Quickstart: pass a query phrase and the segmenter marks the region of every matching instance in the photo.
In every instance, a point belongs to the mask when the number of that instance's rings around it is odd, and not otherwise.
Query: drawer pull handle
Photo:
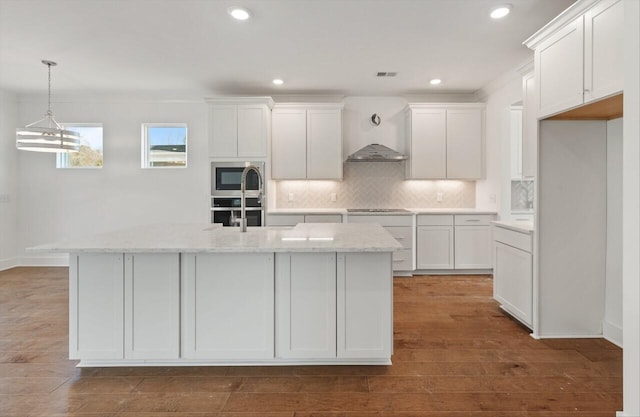
[[[406,260],[402,259],[397,259],[393,260],[393,262],[403,262]]]
[[[478,222],[481,220],[477,219],[467,219],[466,222]]]
[[[393,237],[397,240],[403,240],[406,238],[402,237]]]

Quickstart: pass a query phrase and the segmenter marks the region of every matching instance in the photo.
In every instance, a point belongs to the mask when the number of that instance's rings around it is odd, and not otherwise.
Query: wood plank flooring
[[[200,367],[107,368],[77,369],[74,361],[68,361],[68,281],[66,268],[17,268],[0,273],[0,416],[5,417],[90,417],[375,417],[613,417],[622,407],[622,351],[602,339],[534,340],[523,327],[502,314],[492,296],[492,280],[486,276],[429,276],[395,279],[394,309],[395,351],[392,366]]]

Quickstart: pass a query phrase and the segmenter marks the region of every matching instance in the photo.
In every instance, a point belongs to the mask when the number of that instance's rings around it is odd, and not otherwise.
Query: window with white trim
[[[187,167],[187,125],[183,123],[149,123],[142,125],[142,168],[150,168]]]
[[[56,158],[56,168],[102,168],[103,164],[103,126],[99,123],[66,123],[61,126],[67,130],[78,132],[82,138],[82,143],[78,152],[66,153],[57,153]]]

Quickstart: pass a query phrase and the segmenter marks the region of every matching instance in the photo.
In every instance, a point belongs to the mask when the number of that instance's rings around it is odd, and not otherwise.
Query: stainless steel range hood
[[[348,156],[347,161],[350,162],[399,162],[407,159],[407,156],[383,145],[377,144],[371,144],[366,146],[354,153]]]

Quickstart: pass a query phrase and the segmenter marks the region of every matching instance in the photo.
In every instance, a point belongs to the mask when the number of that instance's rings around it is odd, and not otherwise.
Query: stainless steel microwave
[[[244,168],[249,165],[253,165],[257,166],[264,181],[265,179],[264,166],[264,162],[211,162],[211,196],[223,196],[227,197],[240,196],[241,184],[241,178]],[[259,184],[258,176],[254,171],[250,171],[247,176],[246,181],[246,188],[248,191],[253,190],[258,190]],[[263,199],[264,195],[264,183],[263,185]]]

